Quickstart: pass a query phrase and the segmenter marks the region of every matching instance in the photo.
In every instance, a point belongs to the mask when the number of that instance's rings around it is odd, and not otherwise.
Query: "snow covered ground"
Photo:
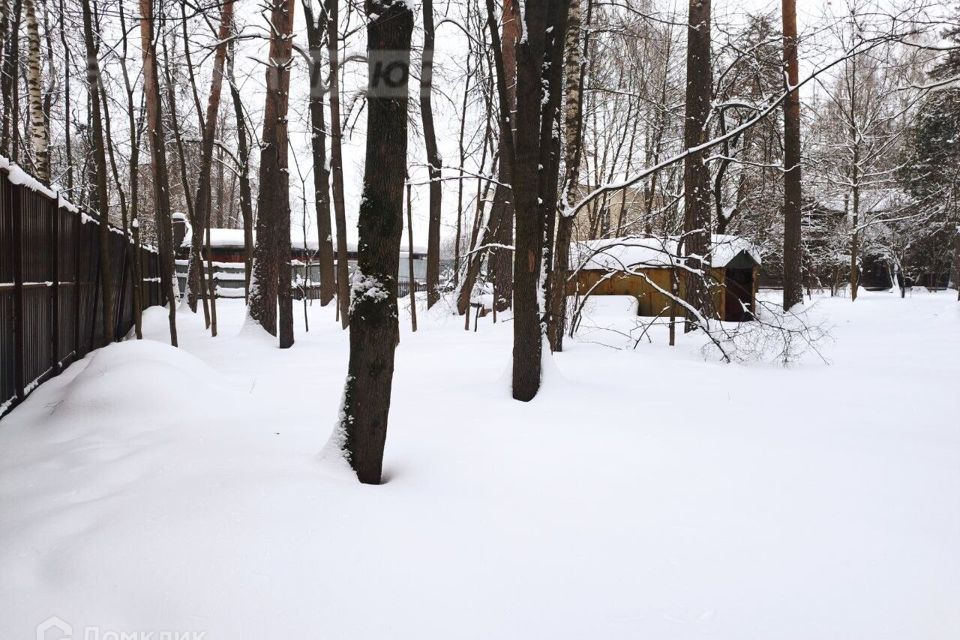
[[[957,639],[960,631],[960,307],[952,294],[867,294],[857,301],[820,298],[813,311],[832,325],[827,365],[812,357],[793,367],[704,362],[696,334],[671,350],[660,333],[631,350],[610,348],[628,339],[607,327],[629,321],[623,299],[602,300],[581,336],[548,367],[542,393],[528,405],[509,400],[510,324],[481,319],[479,332],[464,333],[461,319],[421,315],[421,332],[402,332],[382,487],[360,486],[323,450],[336,420],[348,346],[329,309],[310,308],[310,333],[299,330],[294,349],[280,352],[271,339],[244,325],[242,301],[218,301],[221,337],[210,339],[200,319],[180,313],[181,351],[165,346],[165,317],[155,308],[146,318],[147,341],[120,343],[94,353],[39,389],[0,424],[0,639],[34,638],[36,625],[56,615],[77,639],[116,633],[205,632],[206,639],[493,638]]]

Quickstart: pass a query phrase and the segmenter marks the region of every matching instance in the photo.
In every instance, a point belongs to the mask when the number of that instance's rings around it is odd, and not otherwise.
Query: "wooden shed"
[[[573,243],[571,247],[571,264],[575,270],[568,283],[568,295],[630,295],[638,300],[638,316],[669,315],[672,300],[667,294],[671,291],[672,279],[676,276],[682,296],[686,288],[687,271],[677,268],[677,238],[631,236]],[[756,247],[742,238],[729,235],[713,235],[710,252],[710,282],[715,319],[736,322],[751,320],[756,310],[756,292],[761,259]],[[683,308],[678,306],[677,315],[683,315]]]

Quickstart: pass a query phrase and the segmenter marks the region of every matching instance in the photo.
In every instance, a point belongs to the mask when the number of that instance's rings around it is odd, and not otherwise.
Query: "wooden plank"
[[[49,241],[51,245],[50,258],[50,274],[49,281],[53,283],[50,296],[51,304],[50,322],[51,342],[51,366],[55,374],[59,373],[61,369],[60,358],[60,284],[59,272],[60,252],[60,211],[58,206],[59,200],[59,195],[57,200],[49,203],[48,208],[51,218],[50,224]]]

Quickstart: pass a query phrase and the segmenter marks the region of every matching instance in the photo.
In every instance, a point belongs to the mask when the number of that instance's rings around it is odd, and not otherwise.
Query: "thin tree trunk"
[[[338,307],[342,327],[346,328],[349,322],[350,290],[345,208],[343,178],[342,143],[342,127],[340,111],[339,52],[339,29],[338,8],[339,0],[326,0],[326,9],[328,21],[327,33],[329,45],[329,54],[330,74],[329,78],[331,131],[331,157],[330,168],[332,180],[332,190],[337,238],[337,259],[336,272]]]
[[[513,306],[514,276],[514,252],[505,248],[514,244],[515,209],[515,194],[507,185],[512,185],[511,168],[510,162],[501,162],[498,171],[498,184],[494,192],[494,201],[490,219],[491,241],[497,246],[491,250],[488,262],[491,281],[496,292],[494,304],[499,312]],[[522,19],[518,0],[504,0],[503,6],[502,43],[502,58],[506,92],[506,102],[508,115],[507,128],[501,128],[501,147],[505,147],[503,136],[516,134],[517,88],[517,46],[523,32]]]
[[[358,275],[354,285],[350,324],[350,356],[341,417],[344,450],[360,481],[369,484],[380,484],[392,386],[395,347],[398,334],[397,305],[397,283],[402,225],[403,192],[407,141],[407,73],[395,84],[385,88],[378,78],[376,64],[382,63],[381,52],[390,52],[391,62],[409,66],[409,51],[414,16],[404,0],[367,0],[368,71],[370,79],[367,110],[367,139],[363,194],[360,205]]]
[[[290,262],[291,256],[287,127],[287,114],[292,45],[292,33],[295,5],[294,0],[272,0],[271,20],[272,33],[266,79],[267,92],[261,146],[256,247],[254,251],[254,273],[250,298],[250,314],[270,335],[278,335],[278,321],[277,310],[279,304],[279,348],[289,348],[293,343],[293,324]]]
[[[801,275],[801,214],[802,208],[800,116],[800,105],[799,90],[795,88],[799,84],[796,0],[782,0],[784,60],[788,94],[784,107],[784,225],[783,274],[784,278],[783,307],[785,311],[802,302],[803,298]]]
[[[154,196],[159,238],[161,284],[168,306],[169,327],[171,344],[177,346],[175,271],[173,239],[170,215],[169,187],[163,130],[163,125],[156,53],[153,41],[153,11],[152,0],[139,0],[141,20],[141,48],[143,55],[144,90],[146,97],[148,120],[148,128],[151,151]]]
[[[64,150],[66,165],[67,193],[70,200],[75,197],[73,192],[74,184],[74,175],[72,154],[71,99],[70,79],[72,75],[70,67],[70,52],[67,42],[67,36],[64,23],[64,0],[60,0],[59,9],[60,9],[59,24],[64,60],[64,98],[65,120],[64,124],[65,134],[65,146]]]
[[[412,187],[409,183],[406,185],[407,197],[407,224],[408,246],[408,272],[409,294],[411,314],[411,327],[413,332],[417,332],[416,299],[416,283],[414,265],[414,250],[412,220]]]
[[[188,269],[188,282],[198,282],[200,287],[205,287],[210,307],[210,326],[212,337],[217,335],[215,298],[216,294],[213,278],[212,252],[210,245],[211,212],[210,208],[212,199],[211,174],[219,111],[228,41],[231,32],[234,6],[233,0],[227,0],[222,6],[218,36],[218,43],[215,50],[210,90],[202,134],[200,171],[198,176],[194,210],[194,225]],[[207,277],[201,279],[202,263],[202,242],[204,230],[206,231]]]
[[[30,134],[34,156],[34,169],[37,178],[45,183],[50,183],[49,132],[43,107],[41,61],[41,45],[35,5],[35,0],[24,0],[25,20],[27,35],[27,68],[28,102],[30,118]]]
[[[243,221],[244,240],[245,284],[245,299],[249,301],[250,282],[252,273],[253,247],[253,224],[252,197],[249,176],[249,154],[246,123],[241,96],[234,77],[234,64],[235,52],[234,41],[231,40],[231,49],[230,60],[228,64],[228,77],[234,109],[235,120],[237,128],[238,158],[240,166],[238,167],[240,191],[240,208]]]
[[[432,307],[439,299],[440,239],[442,187],[441,178],[441,170],[442,160],[438,152],[431,99],[432,87],[432,71],[434,43],[433,6],[432,0],[422,0],[424,40],[420,81],[420,92],[419,99],[427,157],[429,181],[429,206],[426,278],[428,308]]]
[[[548,297],[549,317],[547,328],[551,349],[556,352],[562,351],[564,335],[566,330],[566,286],[569,269],[569,250],[572,237],[574,217],[569,211],[571,203],[576,199],[582,150],[582,96],[585,74],[584,55],[589,45],[589,38],[585,35],[582,49],[580,42],[581,20],[581,0],[571,0],[566,34],[565,91],[564,119],[563,126],[565,138],[565,174],[561,202],[561,213],[558,224],[550,293]],[[588,29],[592,11],[592,0],[588,0],[587,21]]]
[[[21,0],[14,0],[9,22],[9,36],[5,42],[6,49],[3,61],[2,79],[0,77],[0,93],[2,93],[3,111],[0,115],[2,119],[2,128],[0,128],[0,154],[7,156],[11,160],[16,162],[19,156],[18,143],[18,84],[17,79],[19,64],[19,32],[22,10]]]
[[[322,59],[323,39],[327,29],[327,22],[324,17],[317,21],[314,17],[311,0],[302,0],[305,17],[311,61],[309,106],[311,121],[311,139],[314,164],[313,171],[318,240],[318,257],[320,281],[320,304],[325,307],[333,298],[335,291],[334,257],[332,241],[330,211],[330,169],[327,163],[326,148],[326,128],[323,102]]]
[[[96,187],[97,199],[100,206],[99,241],[102,323],[104,344],[114,341],[116,331],[113,302],[113,274],[110,261],[109,203],[107,189],[107,172],[103,128],[101,120],[99,83],[99,68],[97,62],[97,49],[94,38],[90,0],[82,0],[82,9],[85,47],[88,61],[87,68],[88,91],[91,108],[93,143],[93,153],[96,170]]]

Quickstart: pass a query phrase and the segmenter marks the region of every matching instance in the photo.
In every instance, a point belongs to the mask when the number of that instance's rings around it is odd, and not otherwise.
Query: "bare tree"
[[[414,16],[405,0],[367,0],[368,75],[367,138],[363,193],[359,214],[359,248],[358,269],[352,291],[350,327],[350,356],[340,424],[345,452],[361,483],[380,484],[393,377],[395,348],[398,337],[397,302],[397,284],[403,209],[403,195],[407,141],[407,94],[410,43]],[[382,71],[387,64],[404,70],[399,81],[391,81]]]
[[[424,39],[420,80],[420,93],[419,97],[430,182],[429,187],[429,208],[426,282],[427,290],[427,307],[432,307],[439,299],[440,241],[441,209],[442,190],[441,175],[442,160],[438,150],[431,97],[432,87],[434,46],[435,42],[432,0],[422,0]]]
[[[100,217],[99,232],[99,266],[101,287],[103,340],[107,344],[115,339],[115,320],[113,304],[113,274],[110,261],[109,201],[107,187],[107,170],[104,146],[104,138],[100,107],[99,70],[97,59],[97,49],[92,22],[92,12],[89,0],[82,0],[82,7],[85,45],[87,57],[87,81],[92,123],[94,161],[96,169],[96,191]]]
[[[279,305],[279,343],[281,348],[289,348],[293,343],[293,327],[290,262],[291,256],[287,127],[287,114],[292,45],[292,33],[295,5],[294,0],[272,0],[270,17],[271,33],[269,59],[266,72],[267,92],[262,136],[259,183],[257,231],[250,299],[250,314],[270,335],[278,335],[278,321],[277,310]]]
[[[340,44],[338,11],[339,7],[339,0],[326,0],[327,25],[327,34],[329,45],[329,60],[330,70],[329,81],[331,128],[331,150],[330,167],[332,182],[332,190],[337,238],[337,259],[336,270],[338,309],[342,327],[347,328],[349,321],[350,291],[343,176],[342,143],[342,126],[340,110],[339,49]]]
[[[227,48],[232,26],[234,4],[233,0],[226,0],[222,6],[217,44],[215,49],[210,91],[202,131],[200,172],[198,176],[194,210],[194,228],[192,233],[190,259],[188,269],[188,281],[200,282],[201,278],[199,274],[202,269],[202,241],[205,229],[207,239],[207,274],[206,288],[210,309],[210,328],[213,336],[217,336],[216,303],[216,293],[212,280],[212,258],[210,246],[211,191],[211,172],[219,111]]]
[[[327,20],[323,16],[318,20],[314,17],[312,0],[302,0],[306,23],[310,58],[310,91],[309,106],[311,122],[311,142],[313,155],[314,196],[316,212],[318,241],[318,256],[320,283],[320,302],[324,307],[332,300],[335,290],[334,260],[331,233],[330,206],[330,170],[327,163],[326,146],[326,128],[323,101],[324,87],[321,73],[323,66],[322,56],[323,42],[328,26]]]
[[[173,346],[177,346],[175,272],[173,238],[170,215],[169,184],[165,149],[156,51],[153,39],[153,7],[152,0],[139,0],[140,15],[141,47],[143,58],[144,91],[146,95],[149,137],[151,150],[153,186],[159,241],[161,264],[160,274],[161,286],[168,305],[170,339]]]

